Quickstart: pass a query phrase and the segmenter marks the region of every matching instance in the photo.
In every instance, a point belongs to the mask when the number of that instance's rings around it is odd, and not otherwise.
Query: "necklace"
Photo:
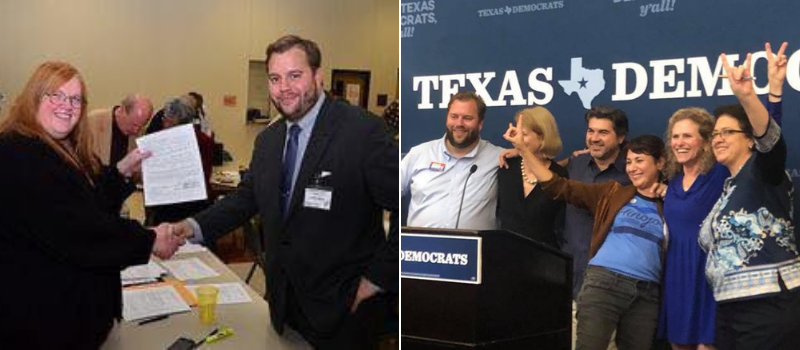
[[[525,182],[529,184],[534,185],[538,183],[538,180],[536,179],[532,180],[528,179],[525,169],[524,160],[522,160],[521,163],[521,172],[524,183]]]

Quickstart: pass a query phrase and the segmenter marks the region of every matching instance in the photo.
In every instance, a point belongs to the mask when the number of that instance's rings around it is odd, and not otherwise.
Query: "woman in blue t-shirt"
[[[663,157],[664,143],[658,136],[646,135],[635,138],[625,146],[626,171],[633,185],[623,186],[613,181],[603,183],[589,184],[563,178],[555,174],[524,145],[519,122],[516,127],[511,125],[504,136],[520,152],[530,176],[535,176],[546,193],[555,198],[560,198],[578,207],[588,209],[594,217],[589,255],[590,259],[582,288],[577,297],[577,332],[576,349],[606,349],[612,334],[616,329],[616,346],[625,349],[649,349],[657,326],[660,293],[661,269],[665,241],[664,236],[661,201],[652,190],[659,179],[664,162]]]

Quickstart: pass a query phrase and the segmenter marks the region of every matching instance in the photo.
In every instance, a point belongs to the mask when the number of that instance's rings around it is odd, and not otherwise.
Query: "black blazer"
[[[544,192],[540,185],[535,186],[528,196],[524,196],[524,190],[520,164],[521,166],[522,157],[507,159],[509,167],[505,169],[501,167],[498,171],[498,197],[497,216],[501,228],[512,231],[559,249],[563,238],[563,230],[566,202],[554,199]],[[549,170],[562,177],[567,178],[569,174],[565,168],[552,161]]]
[[[239,189],[196,217],[205,240],[213,240],[227,233],[255,214],[260,215],[266,252],[266,282],[273,326],[282,333],[286,309],[287,288],[291,285],[299,305],[315,330],[330,333],[347,315],[362,275],[384,290],[396,291],[398,287],[398,232],[395,214],[388,237],[383,230],[382,211],[386,209],[396,213],[398,205],[398,151],[386,131],[382,120],[369,116],[362,109],[326,98],[314,125],[294,187],[288,215],[285,221],[281,218],[279,203],[282,158],[286,134],[286,123],[282,121],[271,125],[257,137],[248,176],[243,179]],[[324,171],[331,173],[320,184],[333,190],[330,211],[303,207],[305,189]]]
[[[129,265],[147,263],[156,236],[134,221],[120,218],[118,212],[112,212],[130,192],[117,170],[105,169],[104,175],[95,179],[95,186],[58,156],[54,150],[41,141],[15,134],[2,134],[0,138],[0,187],[0,267],[5,281],[0,293],[0,349],[97,349],[105,339],[115,317],[121,317],[121,299],[120,270]]]

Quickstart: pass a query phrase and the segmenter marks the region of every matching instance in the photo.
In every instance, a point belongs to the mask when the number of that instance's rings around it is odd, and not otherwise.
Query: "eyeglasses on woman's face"
[[[68,96],[64,93],[60,91],[57,91],[52,93],[46,93],[45,95],[48,99],[53,105],[63,105],[69,103],[70,106],[74,108],[78,108],[82,107],[83,99],[82,95],[76,95]]]
[[[744,133],[744,131],[742,130],[728,129],[725,129],[721,130],[712,132],[711,136],[711,140],[713,140],[718,136],[719,136],[723,139],[727,139],[732,135],[736,133]]]

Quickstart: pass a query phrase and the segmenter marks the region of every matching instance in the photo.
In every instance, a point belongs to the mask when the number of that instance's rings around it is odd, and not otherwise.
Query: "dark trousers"
[[[342,349],[365,350],[373,350],[378,348],[379,335],[383,325],[386,308],[386,299],[380,294],[361,302],[356,312],[349,315],[336,330],[331,333],[321,333],[311,328],[308,320],[300,308],[290,286],[287,302],[286,318],[285,323],[297,331],[316,349],[324,350],[328,349],[335,350]]]
[[[633,350],[650,349],[658,321],[660,293],[660,285],[656,283],[640,280],[613,272],[605,268],[590,265],[587,269],[583,285],[577,300],[577,331],[576,350],[594,349],[601,350],[607,349],[612,333],[616,330],[615,340],[618,350]]]
[[[715,335],[715,346],[720,350],[762,349],[767,350],[800,349],[800,288],[788,292],[781,281],[782,291],[777,295],[748,300],[718,303],[717,307]]]

